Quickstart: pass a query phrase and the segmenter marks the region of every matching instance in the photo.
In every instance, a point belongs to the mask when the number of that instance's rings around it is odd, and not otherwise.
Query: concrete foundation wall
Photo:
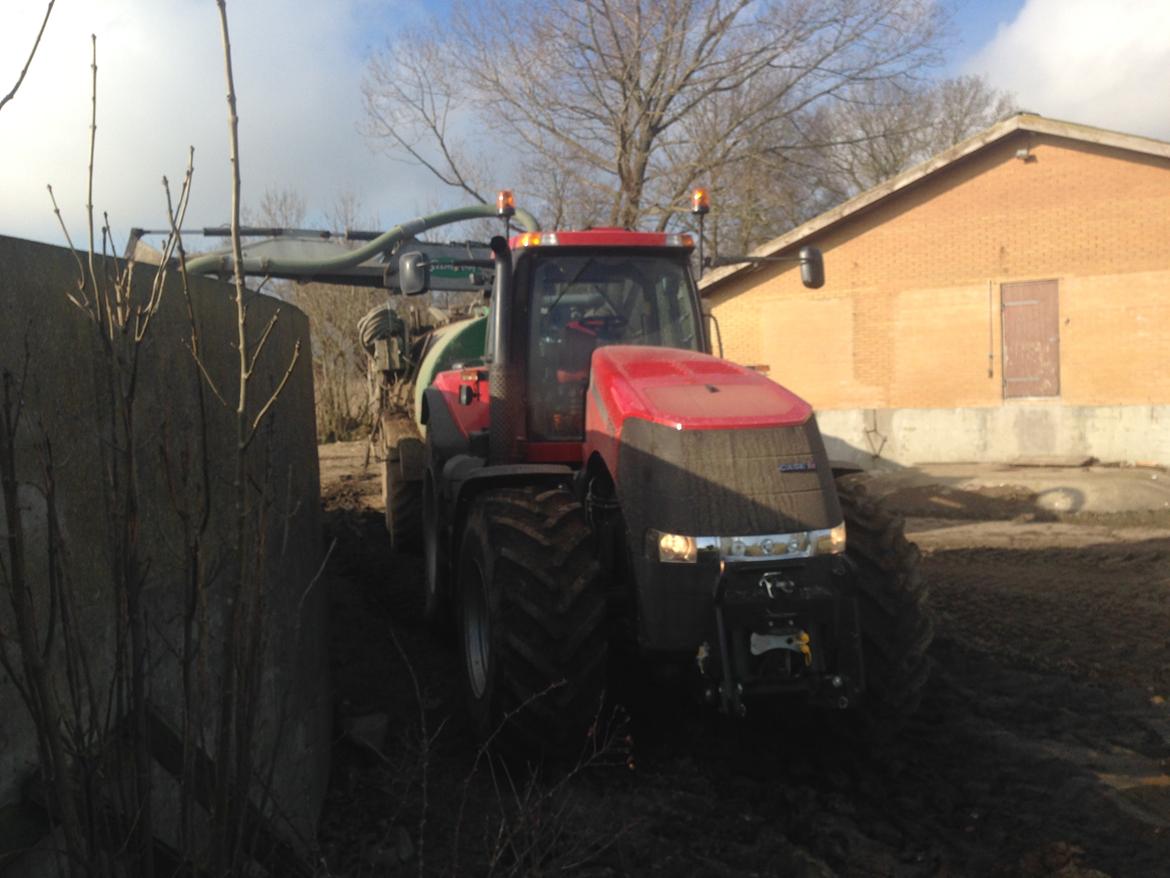
[[[77,291],[78,263],[68,250],[0,236],[0,368],[20,396],[23,409],[16,439],[17,474],[33,598],[42,627],[53,612],[46,575],[49,534],[45,463],[50,440],[65,584],[73,596],[89,667],[100,691],[109,681],[114,646],[113,545],[117,530],[105,473],[111,441],[109,363],[94,325],[66,296]],[[193,278],[191,292],[204,365],[228,404],[206,391],[200,405],[200,376],[187,343],[191,333],[186,301],[175,276],[164,289],[161,306],[142,347],[134,410],[139,552],[146,572],[145,598],[151,649],[149,697],[172,727],[179,728],[183,702],[179,650],[190,561],[184,519],[197,520],[205,484],[211,509],[201,555],[212,638],[203,657],[210,693],[208,715],[193,718],[209,733],[216,700],[225,600],[233,591],[237,566],[233,553],[237,375],[236,318],[230,285]],[[261,762],[275,758],[273,813],[284,815],[274,823],[288,837],[312,838],[327,782],[331,714],[326,657],[327,594],[309,587],[321,561],[319,491],[308,322],[301,312],[268,296],[252,296],[248,314],[254,340],[278,309],[279,316],[255,372],[250,393],[254,413],[281,381],[299,341],[302,350],[288,382],[251,447],[248,478],[265,489],[263,520],[249,546],[256,546],[264,591],[264,647],[257,697],[256,751]],[[17,802],[37,763],[37,738],[28,712],[11,678],[0,668],[0,810]],[[0,576],[0,641],[19,669],[9,588]],[[49,657],[59,698],[66,693],[59,631]],[[149,288],[154,270],[140,266],[134,280],[140,292]],[[99,274],[118,270],[113,260],[98,264]],[[10,530],[0,503],[0,533]],[[11,569],[6,545],[0,541],[0,556]],[[201,461],[206,448],[207,482]]]
[[[1007,405],[981,408],[932,409],[858,409],[819,412],[817,416],[831,459],[854,462],[868,467],[887,463],[909,465],[932,462],[1011,461],[1025,459],[1091,456],[1108,463],[1154,463],[1170,467],[1170,405],[1096,406],[1070,406],[1052,403]]]

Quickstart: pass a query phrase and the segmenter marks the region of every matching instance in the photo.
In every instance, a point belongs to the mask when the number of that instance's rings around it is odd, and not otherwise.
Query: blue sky
[[[228,219],[229,185],[218,19],[212,0],[58,0],[39,54],[18,97],[0,112],[0,233],[60,242],[44,185],[51,181],[75,238],[83,233],[89,111],[89,34],[98,34],[99,82],[95,204],[108,211],[119,237],[132,225],[157,226],[165,223],[160,177],[182,178],[188,144],[196,148],[196,172],[189,224],[216,225]],[[457,193],[441,190],[421,171],[381,153],[357,132],[362,118],[360,88],[364,59],[404,23],[421,22],[436,3],[425,0],[329,0],[312,4],[287,0],[234,0],[229,3],[240,105],[245,202],[255,206],[266,189],[292,186],[300,190],[319,221],[341,193],[356,193],[367,215],[386,225],[430,210],[462,203]],[[1015,94],[1023,107],[1046,115],[1170,140],[1170,0],[953,0],[952,34],[945,73],[979,72]],[[36,0],[0,4],[0,92],[6,93],[19,71],[44,9]]]
[[[954,29],[954,42],[949,65],[952,70],[961,71],[972,55],[992,40],[999,28],[1010,23],[1024,6],[1024,0],[957,0],[952,7],[952,25]]]

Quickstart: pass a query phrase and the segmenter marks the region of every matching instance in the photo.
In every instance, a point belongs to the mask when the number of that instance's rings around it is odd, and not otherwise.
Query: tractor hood
[[[608,346],[593,351],[591,384],[586,397],[586,462],[600,457],[614,481],[627,528],[639,547],[649,528],[668,534],[722,536],[794,534],[837,526],[842,519],[827,453],[809,404],[756,372],[701,353],[663,348]]]
[[[631,417],[683,430],[738,429],[804,424],[811,417],[812,409],[806,401],[756,372],[706,354],[678,349],[638,346],[604,346],[592,354],[592,391],[602,397],[608,414],[617,424]]]

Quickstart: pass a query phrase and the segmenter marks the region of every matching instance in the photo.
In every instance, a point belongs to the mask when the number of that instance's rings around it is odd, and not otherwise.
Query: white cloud
[[[1015,93],[1022,108],[1055,118],[1170,140],[1170,0],[1028,0],[1014,21],[1000,27],[995,37],[969,61],[968,70],[986,74],[995,85]]]
[[[0,233],[56,242],[61,240],[44,185],[51,182],[74,238],[84,237],[90,108],[90,33],[98,36],[98,118],[94,202],[98,211],[107,210],[120,241],[131,226],[165,226],[161,177],[166,173],[175,188],[181,182],[189,144],[195,146],[195,180],[188,225],[218,225],[229,217],[230,192],[224,78],[217,9],[210,0],[58,0],[36,59],[18,96],[0,112]],[[434,204],[459,201],[457,196],[442,192],[418,170],[373,153],[356,128],[362,117],[360,85],[365,53],[379,47],[398,19],[418,15],[418,5],[349,0],[311,3],[253,0],[228,4],[241,128],[241,163],[245,204],[257,205],[266,187],[299,189],[311,210],[327,211],[343,191],[358,192],[365,209],[386,224],[412,216]],[[7,93],[25,60],[45,7],[30,0],[0,6],[0,92]]]

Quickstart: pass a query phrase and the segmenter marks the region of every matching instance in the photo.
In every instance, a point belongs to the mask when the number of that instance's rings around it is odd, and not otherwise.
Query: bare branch
[[[67,294],[70,301],[78,307],[87,310],[89,306],[89,299],[85,291],[86,287],[86,273],[79,254],[74,245],[56,200],[51,184],[47,186],[54,213],[65,237],[71,253],[76,261],[78,269],[78,291],[80,298]]]
[[[31,50],[14,86],[0,101],[0,110],[16,96],[25,78],[38,49],[39,45],[55,3],[55,0],[49,0],[44,17]]]
[[[200,372],[213,394],[222,405],[229,407],[230,405],[224,396],[219,390],[213,379],[207,370],[196,348],[190,343],[184,342],[184,345],[191,354]]]
[[[193,172],[194,148],[190,146],[187,166],[184,177],[177,209],[173,207],[172,197],[169,182],[164,175],[162,182],[167,204],[167,210],[170,233],[168,244],[171,240],[178,252],[181,283],[187,308],[191,334],[190,341],[184,341],[184,346],[190,353],[201,375],[214,396],[225,408],[229,405],[203,362],[199,348],[199,338],[196,328],[194,309],[190,293],[185,250],[182,241],[181,230],[189,202]],[[164,256],[170,249],[164,248]],[[163,265],[169,260],[164,258]]]
[[[298,602],[297,609],[297,613],[298,619],[302,612],[306,601],[310,593],[322,577],[338,542],[335,537],[326,552],[317,571],[308,584],[301,597]]]
[[[249,378],[253,374],[257,362],[270,336],[272,330],[276,325],[278,321],[281,309],[277,308],[264,328],[260,337],[253,350],[251,359],[248,365],[247,374]]]
[[[237,436],[233,486],[235,523],[232,549],[235,557],[234,598],[224,610],[224,663],[216,737],[218,765],[215,781],[213,838],[218,859],[214,871],[233,872],[238,866],[243,826],[244,803],[233,801],[233,793],[247,795],[249,750],[248,663],[255,633],[248,634],[249,602],[259,600],[253,593],[254,573],[248,560],[249,502],[247,472],[247,449],[251,436],[247,414],[248,396],[248,359],[246,289],[244,283],[240,223],[241,201],[241,171],[239,157],[239,126],[226,0],[216,0],[220,19],[228,117],[229,153],[232,186],[230,227],[237,330],[238,384],[235,415]]]
[[[445,185],[462,190],[480,203],[486,203],[486,199],[472,180],[474,175],[473,164],[462,153],[461,147],[449,129],[452,114],[460,109],[455,90],[447,86],[442,58],[443,45],[404,36],[393,54],[384,62],[375,58],[369,66],[363,86],[363,98],[369,118],[367,135],[388,139],[413,162],[422,166]],[[439,151],[438,161],[432,160],[418,143],[421,139]]]
[[[292,375],[299,358],[301,350],[301,342],[299,338],[295,343],[293,354],[285,372],[275,389],[253,419],[250,430],[245,439],[243,447],[246,448],[254,438],[261,423],[281,394]]]
[[[96,145],[96,113],[97,79],[96,35],[91,35],[91,46],[92,56],[91,67],[92,73],[90,138],[89,161],[87,179],[87,202],[86,206],[89,237],[88,266],[89,270],[89,280],[93,287],[95,299],[99,298],[98,285],[95,267],[93,187],[94,173],[94,160]]]

